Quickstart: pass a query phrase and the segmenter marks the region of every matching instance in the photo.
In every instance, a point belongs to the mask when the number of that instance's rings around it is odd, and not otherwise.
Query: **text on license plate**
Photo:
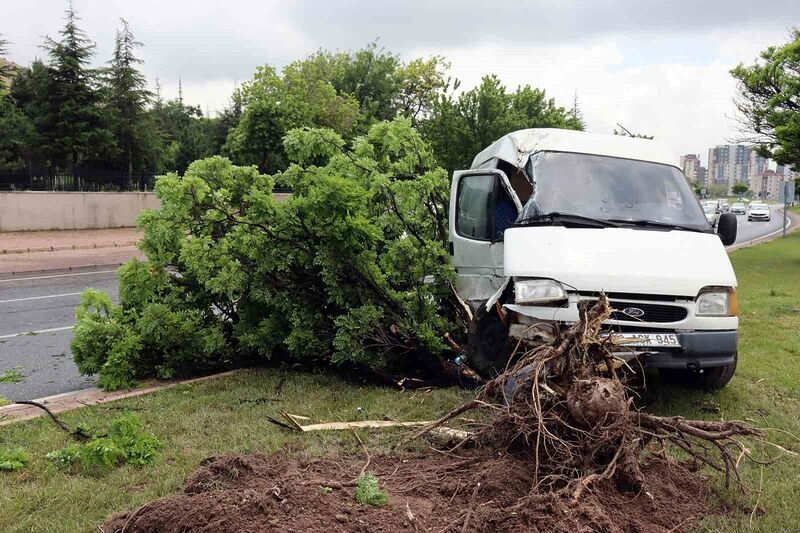
[[[641,347],[651,347],[655,346],[662,347],[681,347],[679,340],[676,334],[664,333],[614,333],[612,336],[612,342],[619,345]]]

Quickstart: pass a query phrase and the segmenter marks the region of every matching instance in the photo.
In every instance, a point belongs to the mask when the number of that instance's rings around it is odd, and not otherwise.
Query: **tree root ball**
[[[607,425],[617,420],[627,412],[628,404],[624,388],[620,381],[599,377],[594,377],[589,379],[580,379],[575,381],[568,391],[566,401],[570,413],[575,420],[586,427],[594,428],[599,425]]]

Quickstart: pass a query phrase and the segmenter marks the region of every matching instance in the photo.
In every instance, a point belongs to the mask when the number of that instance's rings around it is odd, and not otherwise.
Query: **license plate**
[[[676,334],[664,333],[612,333],[612,343],[623,346],[644,347],[665,347],[680,348],[681,346],[678,338]]]

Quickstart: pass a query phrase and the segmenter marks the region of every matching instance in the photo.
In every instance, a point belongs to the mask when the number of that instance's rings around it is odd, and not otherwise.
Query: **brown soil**
[[[406,532],[425,533],[462,532],[469,512],[467,531],[518,532],[655,532],[686,531],[697,523],[697,519],[707,514],[706,481],[699,475],[653,456],[646,460],[642,470],[646,478],[646,490],[638,493],[620,492],[612,482],[598,482],[585,491],[577,503],[550,495],[521,501],[529,492],[532,484],[530,463],[507,456],[501,456],[487,448],[466,452],[459,457],[430,452],[421,455],[373,456],[368,470],[375,473],[389,496],[389,503],[380,509],[356,502],[352,482],[363,466],[362,458],[297,458],[286,454],[233,456],[225,455],[208,458],[188,480],[182,494],[151,502],[135,512],[115,515],[101,529],[107,533],[119,531],[152,532],[230,532],[253,531],[298,532]],[[473,499],[477,483],[481,486]],[[409,520],[409,509],[415,520]]]

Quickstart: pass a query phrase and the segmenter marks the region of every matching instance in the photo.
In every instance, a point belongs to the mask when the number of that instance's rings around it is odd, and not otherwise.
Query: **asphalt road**
[[[9,370],[19,370],[24,377],[17,383],[0,383],[0,395],[13,400],[32,399],[93,386],[93,378],[80,375],[72,359],[69,347],[74,323],[74,311],[79,302],[81,290],[90,287],[101,289],[111,294],[113,300],[117,300],[118,286],[114,268],[76,270],[69,272],[53,272],[0,277],[0,379]],[[771,222],[748,222],[746,216],[738,216],[738,244],[780,231],[782,227],[782,212],[774,208]]]
[[[749,222],[746,215],[737,215],[737,239],[734,246],[756,239],[760,238],[774,232],[778,232],[782,231],[783,223],[783,207],[779,205],[771,205],[772,214],[769,222],[759,221],[755,221]]]
[[[94,384],[93,378],[80,375],[72,359],[69,346],[72,336],[75,309],[80,300],[80,293],[84,288],[93,287],[107,291],[116,301],[118,286],[115,269],[84,269],[71,272],[56,272],[0,277],[0,395],[12,400],[32,399],[89,387]],[[22,380],[16,383],[3,382],[2,378],[9,370],[22,372]]]

